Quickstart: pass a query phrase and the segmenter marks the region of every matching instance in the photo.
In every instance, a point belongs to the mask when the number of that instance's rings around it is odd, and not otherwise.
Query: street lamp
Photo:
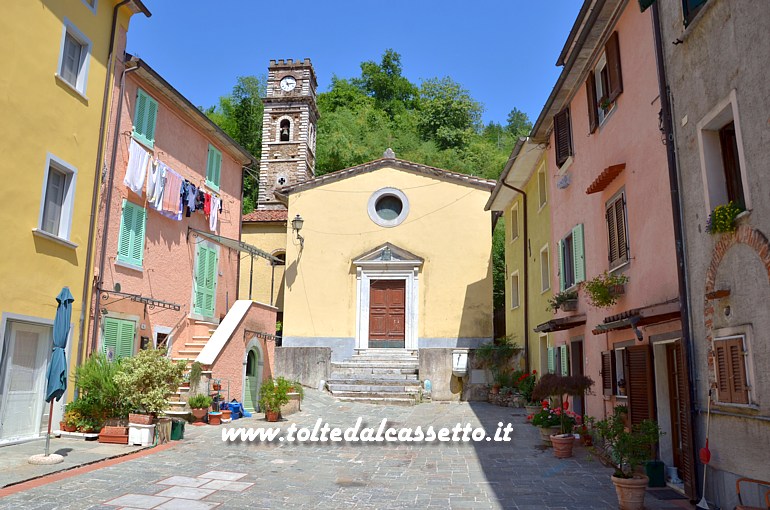
[[[300,249],[304,248],[304,239],[299,233],[302,228],[304,223],[304,220],[298,213],[295,218],[291,222],[293,231],[296,233],[296,237],[300,242]]]

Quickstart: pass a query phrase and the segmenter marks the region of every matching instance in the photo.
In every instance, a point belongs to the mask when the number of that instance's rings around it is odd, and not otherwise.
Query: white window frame
[[[518,215],[519,209],[518,202],[513,204],[511,211],[511,228],[510,232],[511,238],[510,242],[514,241],[520,237],[519,230],[519,213]],[[514,237],[513,226],[515,224],[515,235]]]
[[[76,168],[63,160],[49,153],[46,158],[46,163],[43,175],[43,179],[39,212],[37,227],[33,229],[33,235],[40,236],[49,239],[72,248],[77,248],[77,245],[70,241],[75,195],[77,172]],[[59,224],[58,234],[53,234],[43,229],[43,218],[45,208],[49,174],[51,167],[65,174],[65,190]]]
[[[614,358],[615,368],[613,375],[614,380],[613,383],[613,391],[615,397],[624,398],[628,398],[628,374],[625,373],[626,365],[625,367],[626,347],[625,345],[612,348],[612,354]],[[619,386],[618,382],[623,379],[625,383],[624,387],[625,391],[624,395],[620,394]]]
[[[511,310],[520,308],[520,291],[519,272],[518,270],[511,273]],[[514,305],[514,295],[516,297],[516,301]],[[513,292],[515,288],[515,293]]]
[[[97,14],[98,0],[91,0],[93,1],[93,5],[88,1],[90,0],[83,0],[83,2],[87,7],[94,15]]]
[[[551,289],[551,281],[550,263],[551,265],[549,245],[547,244],[540,249],[540,258],[541,280],[541,294],[546,292]],[[544,265],[543,254],[544,252],[548,258],[547,263]],[[543,287],[543,282],[547,282],[547,286]],[[543,277],[545,277],[544,271],[547,272],[547,279]]]
[[[58,63],[55,75],[58,80],[86,99],[87,80],[92,49],[92,44],[89,38],[84,35],[68,18],[64,18],[63,24]],[[60,75],[64,58],[65,40],[68,33],[84,47],[81,53],[81,59],[80,70],[75,84],[71,83]]]
[[[546,170],[545,162],[542,162],[539,167],[537,171],[538,193],[539,212],[547,205],[548,201],[548,186]],[[543,174],[543,184],[541,187],[540,175]],[[544,196],[544,198],[541,202],[541,200]]]
[[[605,95],[604,87],[601,74],[603,69],[607,68],[606,52],[603,52],[593,71],[595,87],[595,95],[597,114],[598,126],[602,126],[606,120],[615,109],[616,101],[612,101],[609,108],[606,112],[601,106],[601,100]]]
[[[746,164],[742,138],[742,133],[739,113],[737,103],[737,93],[735,88],[699,121],[696,128],[697,130],[700,160],[705,201],[707,215],[717,206],[727,204],[727,187],[725,183],[720,139],[718,130],[730,122],[734,122],[738,149],[738,155],[745,205],[747,210],[752,210],[750,188],[746,171]]]

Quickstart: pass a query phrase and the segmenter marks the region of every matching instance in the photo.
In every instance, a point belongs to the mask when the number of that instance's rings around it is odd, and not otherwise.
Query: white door
[[[38,436],[40,431],[45,397],[45,376],[52,346],[52,327],[11,321],[10,332],[2,365],[2,394],[0,398],[0,440],[18,439]]]

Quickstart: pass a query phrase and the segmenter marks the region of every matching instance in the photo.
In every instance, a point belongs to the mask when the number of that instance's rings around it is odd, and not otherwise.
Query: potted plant
[[[192,414],[197,421],[202,421],[207,414],[212,401],[211,397],[201,394],[196,394],[188,399],[187,403],[191,410]]]
[[[627,395],[626,394],[626,383],[625,379],[622,378],[617,381],[617,385],[618,395],[623,396]]]
[[[518,378],[516,382],[516,387],[524,402],[524,404],[528,417],[537,413],[541,410],[541,404],[533,400],[533,393],[534,387],[537,381],[537,371],[534,370],[530,373],[523,372]]]
[[[183,377],[180,387],[183,388],[189,389],[190,387],[190,379],[189,372],[188,374],[184,374]]]
[[[167,357],[165,349],[149,349],[140,351],[136,356],[123,359],[121,369],[115,376],[115,381],[125,392],[128,404],[133,412],[129,416],[129,423],[148,425],[152,423],[154,416],[165,410],[168,404],[167,395],[177,389],[181,383],[186,366],[184,361],[173,361]]]
[[[600,308],[607,308],[616,304],[618,297],[624,293],[624,286],[628,281],[628,276],[621,274],[610,274],[605,272],[584,283],[585,288],[589,298],[590,303],[594,306]]]
[[[578,429],[580,436],[582,446],[593,446],[593,436],[592,431],[595,425],[595,419],[590,416],[584,415],[582,419],[583,422]]]
[[[569,402],[564,400],[564,396],[581,396],[588,392],[594,383],[590,377],[582,375],[565,376],[553,374],[547,374],[542,377],[535,387],[533,393],[533,398],[542,398],[553,397],[558,400],[558,406],[554,412],[558,415],[560,431],[550,436],[550,440],[554,447],[554,455],[558,458],[566,458],[571,457],[574,444],[574,436],[571,431],[577,422],[577,416],[569,410]]]
[[[221,385],[221,380],[219,379],[213,379],[212,382],[212,390],[217,392],[221,390],[222,386]]]
[[[279,420],[281,407],[289,402],[287,381],[283,378],[279,377],[280,378],[267,380],[261,385],[259,393],[259,403],[260,409],[264,411],[267,422],[276,422]]]
[[[63,425],[62,429],[66,432],[75,432],[77,429],[77,423],[80,417],[78,412],[76,409],[76,402],[72,401],[65,406],[65,410],[62,423],[59,425]]]
[[[224,414],[220,411],[209,411],[208,414],[208,423],[211,425],[220,425],[221,423],[222,414]]]
[[[548,301],[549,305],[548,310],[555,312],[560,309],[564,311],[576,311],[578,303],[578,291],[575,289],[571,290],[560,292],[552,296]]]
[[[531,421],[534,426],[538,427],[541,437],[541,438],[546,445],[552,445],[551,437],[560,431],[561,423],[560,413],[557,413],[555,409],[551,408],[550,404],[548,400],[544,400],[542,403],[541,410],[533,415]]]
[[[709,214],[706,226],[706,231],[711,234],[724,233],[730,233],[736,231],[736,218],[743,212],[742,208],[732,201],[727,204],[718,206]]]
[[[645,420],[628,428],[626,426],[627,406],[615,406],[613,414],[606,419],[596,422],[596,429],[604,444],[604,448],[612,462],[615,469],[612,480],[615,486],[620,510],[640,510],[644,508],[644,497],[649,478],[639,472],[641,465],[651,457],[651,449],[657,442],[661,434],[660,428],[656,422],[651,420]]]

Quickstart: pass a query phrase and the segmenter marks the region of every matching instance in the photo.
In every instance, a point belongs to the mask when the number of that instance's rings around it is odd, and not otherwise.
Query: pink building
[[[133,355],[139,349],[167,346],[175,359],[200,360],[207,375],[221,380],[224,398],[244,400],[244,388],[270,374],[273,344],[266,341],[275,331],[275,309],[248,301],[236,303],[238,292],[238,270],[244,247],[239,247],[243,166],[254,165],[255,159],[211,121],[142,60],[129,56],[116,76],[105,181],[100,204],[90,349],[102,351],[113,357]],[[174,411],[184,414],[184,393],[180,392]]]
[[[665,433],[660,442],[661,461],[676,467],[689,486],[693,481],[693,470],[685,353],[682,344],[676,261],[666,150],[659,126],[660,103],[651,14],[641,12],[637,3],[612,0],[590,10],[591,2],[585,2],[558,60],[562,72],[532,131],[532,141],[547,144],[552,219],[553,283],[554,292],[578,292],[577,311],[558,310],[553,320],[537,326],[536,332],[553,332],[554,344],[548,348],[549,369],[557,373],[590,375],[595,382],[593,394],[572,403],[578,411],[601,419],[612,413],[615,405],[627,404],[632,424],[647,419],[657,420]],[[588,290],[604,275],[626,284],[608,290],[603,303],[592,303]]]

